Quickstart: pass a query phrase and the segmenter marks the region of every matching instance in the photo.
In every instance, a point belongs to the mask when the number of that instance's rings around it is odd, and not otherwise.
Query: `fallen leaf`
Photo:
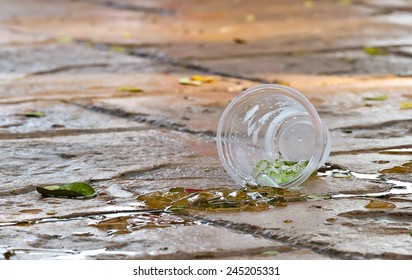
[[[199,81],[194,81],[188,78],[182,78],[178,80],[179,84],[184,85],[199,86],[203,83]]]
[[[45,115],[45,113],[41,111],[36,111],[37,110],[33,111],[29,111],[22,114],[20,114],[26,117],[33,117],[37,118],[44,117]]]
[[[367,46],[363,48],[363,50],[366,54],[371,55],[387,55],[388,53],[385,49],[374,47],[367,47]]]
[[[263,255],[276,255],[280,253],[277,251],[271,250],[273,251],[267,251],[260,253]]]
[[[126,54],[127,50],[126,52],[126,48],[119,46],[114,46],[109,49],[113,52],[124,54]]]
[[[15,252],[12,250],[7,250],[3,255],[6,260],[10,260],[11,258],[11,257],[15,256]]]
[[[324,195],[326,196],[307,196],[307,198],[312,199],[329,199],[332,197],[328,195]]]
[[[81,182],[75,182],[73,183],[72,183],[60,186],[56,185],[49,186],[43,187],[37,187],[36,190],[43,195],[47,196],[60,197],[93,197],[96,193],[94,189],[89,185],[85,183]]]
[[[239,38],[234,38],[233,41],[234,43],[239,44],[245,44],[248,42],[246,40]]]
[[[56,124],[54,124],[50,126],[52,127],[50,128],[65,128],[65,125]]]
[[[133,87],[117,87],[116,89],[119,91],[124,92],[128,92],[135,93],[142,92],[143,90],[139,88]]]
[[[10,189],[10,194],[17,195],[18,195],[18,194],[17,190],[13,189],[11,191]]]
[[[191,80],[194,81],[199,81],[203,83],[210,83],[215,81],[215,79],[214,78],[210,76],[205,76],[195,75],[191,77]]]
[[[391,209],[396,208],[396,205],[393,203],[383,201],[375,200],[371,200],[366,206],[365,204],[365,208],[374,209],[384,209],[388,208]]]
[[[400,103],[400,108],[401,110],[412,109],[412,102],[406,101],[404,101]]]
[[[363,100],[368,101],[384,101],[388,99],[388,96],[384,95],[377,95],[379,96],[368,97],[364,97]]]
[[[65,44],[69,43],[72,43],[73,41],[73,37],[69,36],[64,36],[57,39],[57,41],[61,43],[67,43]]]
[[[332,223],[336,221],[336,218],[330,218],[326,219],[327,222]]]
[[[339,0],[339,4],[342,6],[348,6],[352,5],[352,0]]]
[[[256,20],[256,16],[253,14],[249,14],[245,16],[245,21],[248,22],[254,22]]]
[[[341,61],[349,64],[353,64],[357,62],[357,59],[353,58],[345,57],[343,57],[339,59],[341,60]]]
[[[305,8],[313,8],[315,4],[315,2],[311,0],[307,0],[303,1],[303,4]]]
[[[123,38],[127,38],[126,39],[132,38],[132,34],[129,32],[123,32],[122,34]]]
[[[290,219],[286,219],[282,221],[285,223],[291,223],[294,221]]]
[[[290,86],[290,83],[285,81],[279,80],[273,80],[273,82],[271,83],[285,86]]]

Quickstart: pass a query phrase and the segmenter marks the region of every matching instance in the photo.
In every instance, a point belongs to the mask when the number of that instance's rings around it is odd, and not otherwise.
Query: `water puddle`
[[[380,170],[379,173],[386,174],[408,174],[412,173],[412,161],[409,161],[405,162],[400,165],[395,166],[391,168],[383,169]]]
[[[126,234],[131,233],[138,230],[150,228],[164,228],[171,227],[177,225],[183,225],[187,226],[190,225],[199,224],[199,223],[187,218],[183,218],[175,216],[165,213],[159,213],[155,214],[151,213],[138,213],[140,214],[126,215],[122,214],[122,215],[117,214],[113,215],[106,215],[101,221],[95,222],[88,225],[94,226],[101,230],[106,231],[108,235],[119,234]]]
[[[54,222],[60,222],[91,219],[89,220],[101,220],[111,216],[118,216],[146,214],[154,214],[167,213],[163,210],[144,210],[130,209],[130,207],[126,207],[128,208],[124,210],[116,210],[100,211],[85,213],[78,213],[70,214],[65,216],[53,217],[38,218],[34,219],[17,221],[4,222],[0,222],[0,227],[13,226],[31,226],[37,224],[47,223]]]
[[[79,252],[71,250],[46,249],[42,248],[26,248],[12,247],[0,246],[0,251],[4,258],[4,259],[8,260],[17,258],[18,259],[20,255],[41,256],[49,258],[50,256],[63,255],[71,255],[78,254]]]
[[[35,256],[39,259],[43,259],[50,260],[48,259],[59,260],[81,260],[101,258],[111,258],[115,259],[131,257],[137,257],[142,255],[142,252],[119,251],[115,251],[109,250],[105,248],[80,251],[74,250],[65,250],[37,248],[26,248],[0,247],[0,253],[3,255],[4,259],[10,260],[17,259],[21,259],[21,256],[26,259],[29,254],[31,260]]]
[[[327,165],[323,167],[318,171],[317,176],[322,177],[347,178],[353,178],[373,182],[382,183],[390,186],[391,188],[386,191],[372,193],[360,194],[341,194],[331,195],[330,198],[340,198],[363,197],[381,197],[391,195],[403,195],[412,194],[412,182],[408,182],[396,180],[389,179],[385,178],[383,174],[395,173],[400,174],[406,174],[403,171],[403,168],[409,169],[412,168],[412,161],[408,161],[400,165],[393,168],[387,169],[383,169],[379,171],[382,174],[372,174],[362,173],[351,171],[347,169],[343,169],[337,166],[331,165]],[[400,168],[402,172],[398,172]]]
[[[142,256],[143,252],[121,251],[114,251],[104,248],[100,249],[98,249],[79,251],[75,251],[74,253],[68,254],[63,254],[56,256],[51,259],[55,260],[75,260],[98,259],[113,259],[130,258]]]

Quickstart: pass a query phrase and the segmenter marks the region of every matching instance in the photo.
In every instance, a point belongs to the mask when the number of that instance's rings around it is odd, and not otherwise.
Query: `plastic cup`
[[[222,114],[217,130],[217,146],[219,157],[227,173],[240,185],[260,185],[285,188],[297,186],[303,182],[314,172],[325,163],[329,155],[331,142],[329,132],[322,122],[316,110],[307,98],[299,92],[289,87],[272,84],[265,84],[252,87],[243,92],[230,103]],[[276,172],[282,174],[290,172],[291,176],[277,177]],[[285,166],[273,167],[274,162],[283,164]],[[270,168],[269,172],[261,172],[269,164]]]

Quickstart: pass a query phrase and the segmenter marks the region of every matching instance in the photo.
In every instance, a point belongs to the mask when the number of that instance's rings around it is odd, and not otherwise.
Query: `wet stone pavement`
[[[0,220],[0,259],[412,259],[412,1],[353,0],[305,1],[278,0],[238,1],[121,0],[117,1],[83,0],[73,1],[33,0],[0,0]],[[218,121],[226,105],[244,89],[259,83],[280,83],[298,89],[309,98],[330,130],[333,142],[328,165],[312,176],[286,201],[252,207],[204,208],[187,204],[179,211],[164,210],[164,196],[172,191],[187,193],[240,190],[219,163],[214,138]],[[35,190],[37,186],[64,184],[77,181],[87,182],[97,190],[97,196],[90,199],[71,199],[43,197]],[[193,75],[212,76],[212,81],[197,86],[180,84],[179,80]],[[30,117],[29,112],[42,112]]]

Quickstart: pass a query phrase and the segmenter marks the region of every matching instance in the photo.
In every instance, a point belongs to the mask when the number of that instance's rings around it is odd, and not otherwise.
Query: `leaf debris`
[[[412,102],[406,101],[404,101],[400,103],[400,108],[401,110],[412,109]]]
[[[364,53],[368,54],[369,55],[373,55],[377,56],[387,55],[388,53],[385,49],[377,47],[373,47],[365,46],[363,49]]]
[[[96,195],[96,193],[93,187],[92,187],[88,184],[81,182],[75,182],[67,184],[61,186],[57,185],[54,185],[42,187],[37,187],[36,190],[40,193],[45,196],[60,197],[92,197]]]
[[[364,206],[365,208],[374,209],[392,209],[396,208],[396,205],[393,203],[377,200],[371,200],[368,204]]]
[[[140,88],[134,87],[119,87],[115,88],[119,91],[124,92],[137,93],[142,92],[144,91]]]
[[[376,96],[368,97],[364,97],[363,100],[368,101],[384,101],[388,99],[388,96],[386,95],[378,95]]]

